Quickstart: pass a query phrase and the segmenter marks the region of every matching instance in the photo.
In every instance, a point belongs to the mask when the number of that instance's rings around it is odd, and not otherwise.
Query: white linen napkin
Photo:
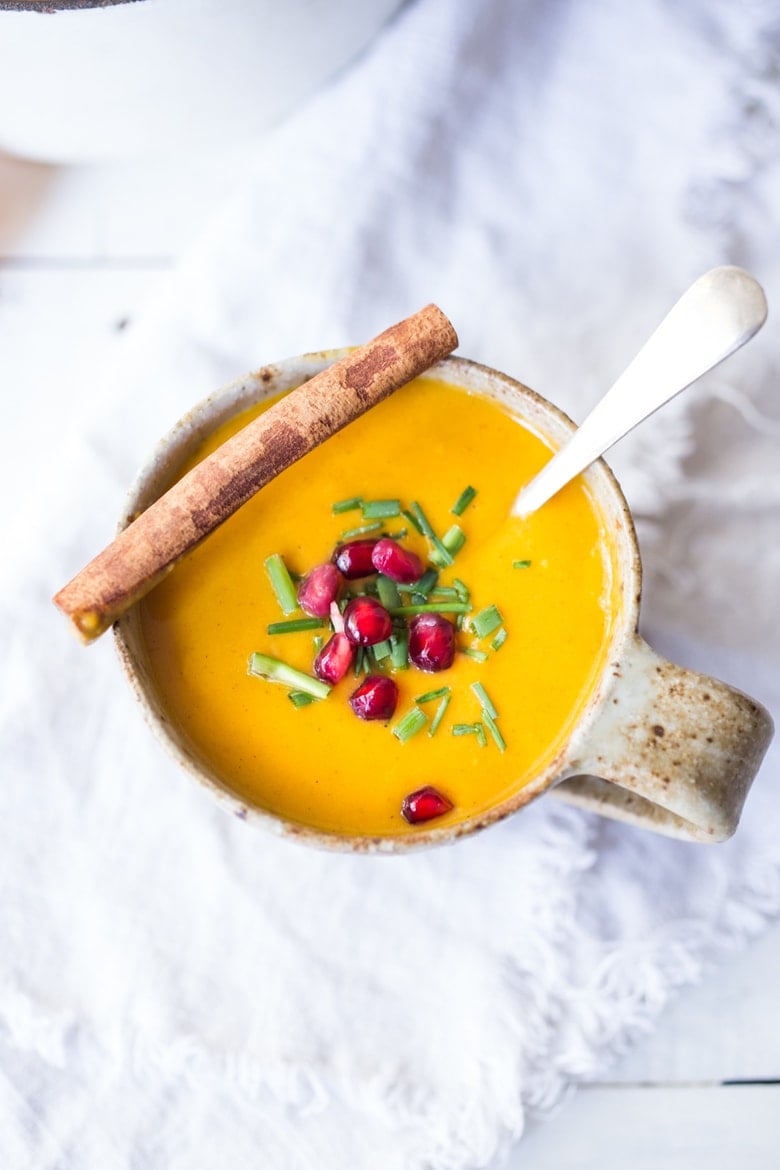
[[[101,366],[74,386],[74,423],[45,468],[37,467],[42,492],[12,527],[11,554],[2,565],[4,781],[0,789],[0,1163],[60,1170],[379,1167],[383,1170],[456,1170],[485,1165],[521,1135],[526,1112],[552,1109],[568,1086],[594,1075],[653,1025],[675,989],[700,978],[719,954],[748,940],[780,906],[780,810],[777,750],[770,752],[734,840],[711,848],[672,842],[542,800],[508,822],[455,846],[397,859],[328,855],[278,840],[226,815],[165,757],[139,719],[106,639],[87,652],[75,644],[48,599],[111,535],[127,482],[158,436],[199,397],[247,369],[298,352],[358,342],[433,299],[457,324],[463,353],[512,373],[581,418],[693,277],[719,262],[739,262],[757,272],[773,301],[780,291],[776,88],[780,30],[770,7],[719,2],[662,3],[421,0],[408,6],[367,55],[286,124],[255,145],[232,199]],[[771,398],[780,342],[773,332],[625,441],[612,461],[640,519],[647,574],[647,637],[677,661],[719,675],[780,711],[780,644],[771,607],[780,585],[776,533],[778,408]],[[34,401],[9,440],[24,449]]]

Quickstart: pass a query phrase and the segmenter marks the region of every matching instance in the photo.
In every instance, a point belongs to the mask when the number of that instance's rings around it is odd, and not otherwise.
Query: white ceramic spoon
[[[631,363],[560,450],[517,495],[511,512],[522,517],[534,512],[634,427],[748,341],[766,321],[767,305],[763,289],[751,275],[736,266],[720,266],[703,275],[680,298]]]

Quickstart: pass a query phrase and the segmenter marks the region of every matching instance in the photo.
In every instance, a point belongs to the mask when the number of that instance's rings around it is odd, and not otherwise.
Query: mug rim
[[[565,762],[580,748],[599,712],[619,664],[621,649],[637,631],[642,569],[634,523],[620,485],[608,464],[599,458],[582,475],[596,506],[613,529],[610,544],[615,549],[614,563],[621,578],[611,586],[620,603],[602,665],[573,728],[543,770],[500,803],[455,825],[427,828],[387,837],[331,832],[291,820],[247,801],[236,793],[194,753],[173,725],[146,665],[139,635],[138,607],[134,607],[113,625],[114,644],[124,673],[154,735],[170,755],[234,815],[260,824],[265,830],[331,851],[394,854],[455,841],[502,821],[565,778]],[[232,381],[200,400],[160,439],[129,488],[118,528],[120,532],[176,480],[179,469],[194,447],[223,422],[265,398],[292,389],[349,352],[349,347],[313,352],[271,363]],[[474,360],[450,355],[418,377],[437,378],[500,403],[549,445],[556,445],[577,427],[564,411],[515,378]],[[519,397],[523,401],[524,411],[517,410]]]

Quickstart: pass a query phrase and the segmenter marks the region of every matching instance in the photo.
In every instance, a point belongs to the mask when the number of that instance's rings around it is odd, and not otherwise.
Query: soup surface
[[[531,517],[506,521],[515,493],[550,457],[549,447],[498,404],[427,377],[406,386],[276,478],[176,568],[139,606],[143,637],[155,685],[198,756],[226,787],[250,804],[326,832],[387,837],[467,820],[503,802],[550,763],[576,720],[604,665],[611,625],[612,556],[600,515],[580,479]],[[457,522],[467,537],[452,566],[440,570],[438,587],[468,586],[470,610],[456,636],[458,650],[452,667],[434,674],[367,661],[370,673],[392,673],[400,691],[397,708],[390,722],[366,722],[355,716],[347,700],[360,681],[351,669],[324,700],[296,708],[286,687],[247,674],[252,652],[267,654],[311,675],[317,637],[329,638],[330,629],[269,635],[267,626],[284,618],[264,565],[268,557],[279,553],[292,573],[301,575],[330,558],[346,532],[366,523],[359,509],[333,514],[332,503],[354,497],[373,500],[400,498],[404,510],[417,500],[438,535]],[[409,825],[400,812],[405,796],[431,784],[454,806],[444,816],[419,826]],[[451,698],[432,735],[440,698],[419,703],[427,719],[404,743],[392,731],[421,695],[447,687]],[[383,520],[381,529],[394,535],[427,562],[431,547],[404,516]],[[255,409],[220,428],[198,453],[195,462],[249,420]],[[488,734],[475,684],[480,682],[493,705],[500,737]],[[481,637],[471,627],[472,618],[495,605],[500,623]],[[478,493],[458,518],[450,510],[468,484]],[[480,723],[484,732],[454,733],[452,729]]]

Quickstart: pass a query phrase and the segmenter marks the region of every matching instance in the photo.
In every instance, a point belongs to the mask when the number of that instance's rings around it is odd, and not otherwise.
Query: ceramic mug
[[[124,670],[154,731],[179,761],[242,817],[250,816],[275,830],[329,848],[392,852],[448,841],[491,825],[547,791],[582,808],[687,841],[719,842],[734,833],[746,795],[773,734],[771,717],[760,704],[722,682],[671,663],[655,653],[637,633],[641,582],[641,564],[632,518],[620,488],[604,460],[597,461],[584,473],[588,488],[612,536],[617,566],[617,609],[604,666],[568,738],[546,768],[499,805],[458,824],[436,828],[425,825],[413,833],[385,838],[342,836],[291,823],[259,807],[250,809],[197,755],[171,717],[147,672],[137,610],[130,610],[114,627],[116,644]],[[214,393],[183,418],[160,444],[130,491],[122,528],[172,484],[185,460],[218,425],[255,403],[295,387],[341,356],[345,350],[306,355],[263,368]],[[430,375],[497,402],[555,447],[562,445],[575,426],[559,409],[508,376],[463,358],[450,357],[433,368]]]

